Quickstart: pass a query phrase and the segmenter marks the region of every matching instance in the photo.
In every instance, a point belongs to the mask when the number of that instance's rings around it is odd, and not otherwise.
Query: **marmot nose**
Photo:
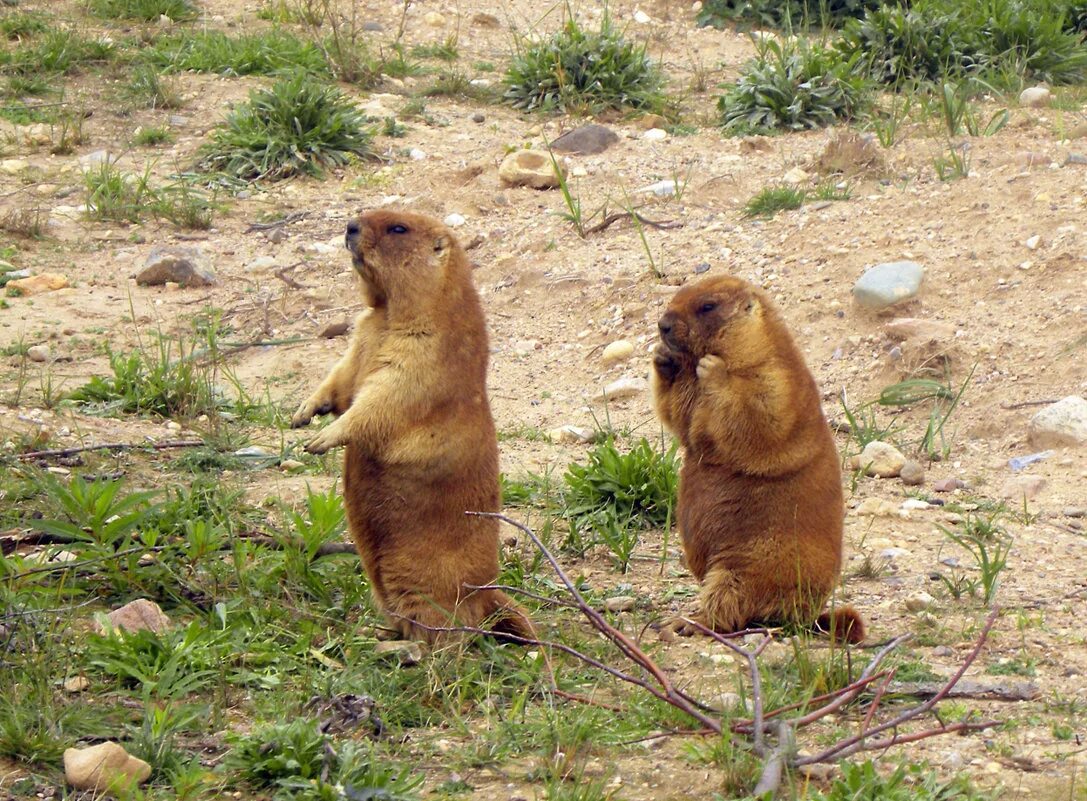
[[[352,249],[353,242],[359,235],[361,231],[361,227],[357,221],[353,220],[346,225],[345,245],[349,250]]]
[[[673,327],[671,321],[665,319],[661,319],[658,324],[659,331],[662,336],[665,336],[671,332]]]

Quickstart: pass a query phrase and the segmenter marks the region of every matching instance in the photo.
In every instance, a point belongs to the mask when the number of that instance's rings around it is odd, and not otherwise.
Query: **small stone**
[[[555,169],[563,170],[547,152],[535,150],[520,150],[509,154],[499,166],[499,177],[507,186],[525,186],[537,189],[549,189],[559,186],[559,179]]]
[[[925,478],[925,471],[922,465],[915,461],[911,460],[907,460],[902,466],[899,474],[904,485],[911,486],[919,486],[924,484]]]
[[[473,16],[471,21],[473,25],[481,27],[492,28],[496,28],[500,26],[500,19],[495,15],[483,12],[477,12]]]
[[[726,713],[735,709],[741,708],[742,703],[742,699],[740,695],[734,692],[724,692],[709,700],[709,706],[719,713]]]
[[[934,491],[943,493],[952,492],[958,489],[962,489],[966,486],[964,482],[957,478],[946,478],[934,482],[933,487]]]
[[[1067,507],[1062,510],[1062,515],[1071,518],[1082,518],[1087,516],[1087,509],[1079,507]]]
[[[541,344],[538,340],[532,339],[527,340],[519,340],[513,343],[513,351],[515,355],[523,357],[528,355],[542,348]]]
[[[274,257],[267,255],[263,255],[257,257],[245,265],[244,269],[249,272],[258,272],[272,269],[276,267],[278,263]]]
[[[629,611],[635,608],[636,600],[633,596],[615,596],[604,600],[604,606],[607,611],[615,613]]]
[[[49,361],[51,353],[49,346],[43,344],[31,346],[27,350],[27,356],[30,361],[38,363],[43,363]]]
[[[874,310],[878,310],[911,300],[918,294],[924,275],[923,266],[911,260],[879,264],[867,270],[856,283],[853,290],[853,295],[856,302],[863,307]]]
[[[884,499],[871,497],[865,499],[856,507],[855,514],[861,516],[886,517],[900,517],[904,513],[893,503]]]
[[[367,20],[362,23],[362,30],[369,32],[383,32],[385,28],[381,22],[373,20]]]
[[[279,469],[283,472],[288,473],[292,473],[300,471],[305,468],[305,464],[300,461],[292,459],[285,459],[279,462]]]
[[[391,640],[375,643],[374,653],[392,661],[398,662],[401,666],[410,666],[415,665],[422,661],[423,657],[422,645],[418,642],[405,640]]]
[[[75,676],[65,680],[62,686],[65,691],[73,694],[82,692],[91,686],[89,680],[83,676]]]
[[[1040,235],[1033,235],[1024,241],[1024,246],[1030,250],[1036,250],[1040,244],[1041,240]]]
[[[1032,446],[1040,449],[1059,447],[1075,447],[1087,445],[1087,400],[1079,396],[1069,396],[1039,411],[1031,418],[1029,426],[1029,440]]]
[[[701,262],[695,266],[694,271],[695,274],[703,274],[709,271],[711,265],[707,262]]]
[[[880,554],[880,558],[888,560],[893,560],[901,556],[907,556],[911,553],[906,549],[898,547],[892,547],[881,550]]]
[[[170,625],[170,620],[156,602],[145,599],[137,599],[107,614],[107,618],[113,629],[129,632],[137,632],[143,630],[150,630],[155,633],[163,633]],[[96,625],[99,631],[104,633],[104,628],[100,625]]]
[[[318,332],[318,337],[328,339],[339,337],[345,335],[350,328],[350,324],[348,320],[344,320],[334,321],[327,324]]]
[[[670,197],[675,195],[676,191],[676,182],[671,179],[665,179],[640,188],[636,192],[646,194],[652,194],[657,197]]]
[[[649,141],[662,141],[668,138],[669,135],[666,130],[659,128],[651,128],[642,134],[642,139]]]
[[[1017,504],[1021,504],[1036,497],[1046,485],[1046,480],[1041,476],[1033,474],[1022,474],[1006,479],[999,492],[999,497],[1010,500]]]
[[[551,150],[579,155],[595,155],[603,152],[612,145],[619,141],[618,135],[608,128],[602,125],[591,123],[579,127],[565,133],[551,142]]]
[[[451,213],[445,217],[443,221],[445,225],[451,228],[459,227],[464,225],[467,219],[462,215],[458,213]]]
[[[80,167],[83,171],[87,171],[96,166],[103,164],[115,162],[115,160],[107,150],[99,149],[83,156],[79,157],[78,162]]]
[[[412,148],[409,152],[409,157],[413,160],[418,161],[425,160],[427,156],[426,152],[418,148]]]
[[[649,387],[648,381],[643,378],[622,378],[608,384],[597,398],[601,401],[616,401],[638,396],[648,391]]]
[[[154,248],[148,256],[141,271],[136,277],[137,285],[162,285],[168,282],[174,282],[183,286],[208,286],[217,283],[208,259],[200,248],[188,247],[165,246]]]
[[[69,748],[64,751],[63,758],[66,780],[73,788],[111,794],[118,790],[143,783],[151,776],[150,764],[128,754],[123,747],[116,743],[108,741],[88,748]]]
[[[430,27],[439,28],[445,27],[446,21],[443,15],[437,12],[432,11],[426,13],[423,18],[425,24]]]
[[[567,444],[590,443],[596,439],[596,435],[594,431],[584,428],[571,425],[565,425],[547,432],[547,438],[552,442],[558,444]]]
[[[954,650],[950,647],[945,645],[941,645],[934,648],[932,652],[934,656],[946,658],[954,655]]]
[[[5,285],[9,295],[30,296],[63,289],[70,285],[66,276],[56,273],[45,272],[27,277],[8,281]]]
[[[1019,94],[1019,103],[1021,107],[1036,108],[1048,106],[1051,100],[1051,91],[1046,87],[1040,86],[1026,88]]]
[[[647,24],[652,21],[648,14],[640,10],[635,10],[633,17],[635,22],[639,24]]]
[[[610,365],[625,361],[632,356],[635,350],[634,345],[626,340],[618,340],[609,344],[604,350],[601,356],[601,360],[607,365]]]
[[[189,118],[181,115],[170,115],[167,120],[169,127],[180,128],[188,126],[190,121]]]
[[[883,325],[883,332],[892,340],[898,342],[904,342],[912,340],[948,340],[955,336],[955,330],[952,325],[937,321],[918,318],[896,318]]]
[[[471,120],[476,123],[483,123],[486,119],[485,115],[481,112],[476,112],[471,115]]]
[[[935,598],[928,593],[923,591],[918,591],[910,595],[904,600],[904,606],[908,612],[915,613],[927,610],[935,603]]]
[[[798,185],[809,181],[811,176],[806,171],[799,167],[794,167],[785,173],[783,179],[785,183],[793,185]]]
[[[641,116],[634,123],[637,128],[644,131],[654,129],[667,129],[668,122],[663,116],[656,114],[649,113]]]
[[[864,469],[866,475],[883,478],[898,477],[906,461],[904,455],[891,444],[875,440],[866,445],[862,452],[851,459],[851,468],[856,469]]]
[[[5,159],[0,162],[0,173],[8,175],[17,175],[28,169],[30,165],[25,160],[17,159]]]
[[[797,767],[798,773],[810,781],[823,784],[828,783],[833,779],[837,772],[837,766],[832,764],[815,763]]]

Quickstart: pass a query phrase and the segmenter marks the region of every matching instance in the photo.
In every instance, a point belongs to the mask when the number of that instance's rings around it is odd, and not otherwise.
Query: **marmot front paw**
[[[333,448],[346,444],[348,440],[346,428],[341,421],[337,420],[318,433],[306,444],[305,449],[310,454],[322,454]]]
[[[713,371],[723,366],[724,362],[722,358],[714,354],[707,354],[700,359],[696,369],[697,376],[699,380],[705,381]]]
[[[671,382],[680,371],[681,365],[677,356],[665,343],[661,342],[655,347],[653,355],[653,362],[659,376],[663,379]]]
[[[291,423],[291,428],[294,429],[302,427],[308,424],[314,416],[323,415],[329,413],[333,410],[333,404],[331,400],[319,400],[311,398],[301,404],[292,416]]]

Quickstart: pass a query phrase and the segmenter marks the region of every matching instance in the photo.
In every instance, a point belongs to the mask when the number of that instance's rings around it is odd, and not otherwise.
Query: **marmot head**
[[[763,322],[764,315],[772,312],[762,292],[743,280],[727,275],[703,280],[684,286],[676,293],[658,324],[661,338],[667,347],[678,355],[688,356],[695,362],[708,354],[714,354],[732,362],[749,363],[766,344]]]
[[[351,254],[355,269],[362,278],[370,303],[374,307],[398,305],[400,301],[424,307],[441,293],[454,253],[460,249],[451,231],[440,223],[422,215],[403,211],[379,210],[362,213],[357,219],[348,222],[344,243]]]

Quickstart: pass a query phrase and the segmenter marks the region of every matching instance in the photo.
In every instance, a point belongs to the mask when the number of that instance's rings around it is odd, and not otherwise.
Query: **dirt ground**
[[[126,226],[84,219],[80,159],[104,148],[129,169],[165,176],[186,165],[224,110],[267,80],[188,74],[177,77],[187,102],[182,110],[123,113],[106,78],[88,75],[70,81],[68,99],[86,105],[85,140],[71,156],[20,147],[3,155],[30,165],[16,175],[0,174],[0,205],[36,204],[50,213],[43,238],[13,239],[16,267],[67,275],[72,287],[31,297],[10,297],[0,315],[0,346],[49,344],[51,361],[29,365],[18,355],[0,360],[0,393],[11,399],[22,381],[20,403],[0,407],[0,442],[47,427],[49,447],[185,435],[158,422],[91,417],[69,408],[41,409],[38,388],[71,389],[109,368],[100,346],[134,347],[139,333],[188,331],[193,315],[206,307],[220,308],[236,342],[305,338],[301,343],[243,348],[230,361],[252,395],[266,391],[290,408],[307,394],[345,347],[345,338],[317,339],[325,324],[349,319],[361,306],[341,235],[347,220],[361,209],[397,204],[441,218],[459,213],[492,332],[491,394],[506,475],[562,471],[589,446],[549,444],[517,433],[604,422],[651,437],[659,435],[648,392],[605,406],[596,399],[608,381],[647,376],[657,319],[675,288],[700,272],[737,274],[768,289],[783,311],[823,392],[828,418],[842,420],[841,392],[854,404],[869,400],[932,357],[950,364],[954,387],[973,376],[948,425],[949,459],[928,464],[923,487],[842,473],[847,492],[846,559],[841,597],[865,615],[875,644],[907,631],[920,634],[912,652],[939,674],[950,674],[968,652],[987,611],[977,600],[954,601],[931,576],[950,553],[967,560],[940,532],[950,513],[938,505],[902,509],[908,497],[965,503],[1000,499],[1013,475],[1008,458],[1029,454],[1027,423],[1043,402],[1087,393],[1087,165],[1068,154],[1087,154],[1087,140],[1062,138],[1087,117],[1084,95],[1067,89],[1058,108],[1021,109],[1010,99],[1010,123],[994,137],[968,137],[970,177],[942,183],[932,162],[949,147],[934,123],[908,125],[903,141],[885,152],[886,173],[852,179],[852,199],[783,212],[767,222],[744,219],[741,208],[751,196],[798,166],[811,173],[832,134],[821,130],[758,140],[724,138],[712,124],[718,83],[733,77],[754,48],[743,33],[696,28],[689,4],[614,2],[609,11],[661,61],[693,133],[647,140],[642,120],[614,115],[603,120],[621,139],[601,155],[568,157],[571,185],[587,211],[634,197],[648,218],[682,222],[671,230],[645,229],[651,261],[638,231],[624,220],[581,240],[566,220],[560,192],[503,187],[496,170],[507,150],[553,139],[580,121],[522,114],[502,105],[433,97],[402,139],[376,138],[387,160],[267,187],[226,203],[208,232],[187,233],[155,221]],[[971,677],[982,679],[994,665],[1030,664],[1034,676],[989,676],[1037,684],[1037,699],[1011,703],[968,701],[985,714],[1016,725],[963,737],[936,738],[908,748],[908,756],[1006,788],[1006,798],[1064,799],[1087,782],[1081,767],[1087,698],[1087,542],[1082,519],[1066,515],[1087,505],[1087,449],[1060,449],[1025,470],[1045,482],[1027,505],[1013,492],[1004,523],[1015,539],[996,599],[1004,611]],[[518,32],[555,30],[561,14],[523,2],[416,3],[407,10],[404,40],[409,46],[457,35],[460,69],[496,86]],[[681,743],[668,742],[643,754],[615,757],[625,798],[709,798],[713,770],[686,762]],[[569,566],[600,588],[624,584],[666,613],[670,591],[691,586],[673,537],[663,577],[658,571],[660,537],[649,537],[626,577],[615,572],[603,556]],[[920,261],[926,274],[919,298],[879,316],[854,306],[851,287],[868,265],[902,259]],[[209,255],[220,282],[212,288],[137,287],[133,278],[152,248],[172,244],[199,245]],[[950,331],[923,354],[899,353],[883,327],[894,316],[946,323]],[[374,117],[395,116],[429,77],[386,82],[371,94],[344,87]],[[696,685],[721,651],[707,642],[681,641],[666,647],[668,665]],[[255,19],[256,4],[205,0],[206,17],[196,24],[238,32],[268,24]],[[514,771],[473,777],[477,798],[532,797]],[[374,40],[387,46],[401,21],[398,3],[361,2],[365,17],[382,25]],[[253,494],[298,495],[304,483],[272,469],[254,475]],[[161,149],[128,145],[137,127],[164,123],[172,115],[175,141]],[[909,452],[924,432],[927,408],[903,412],[898,440]],[[602,347],[621,338],[635,345],[634,357],[610,368],[601,362]],[[249,223],[300,211],[278,242]],[[639,191],[656,181],[676,178],[681,196],[661,199]],[[252,442],[272,449],[305,433],[256,431]],[[907,612],[906,599],[923,589],[937,598],[927,613]],[[958,477],[966,488],[936,494],[934,481]],[[44,4],[83,24],[74,2]],[[873,497],[889,501],[875,516],[858,509]],[[594,21],[601,9],[583,2],[579,15]],[[1056,724],[1071,724],[1072,739],[1057,738]]]

